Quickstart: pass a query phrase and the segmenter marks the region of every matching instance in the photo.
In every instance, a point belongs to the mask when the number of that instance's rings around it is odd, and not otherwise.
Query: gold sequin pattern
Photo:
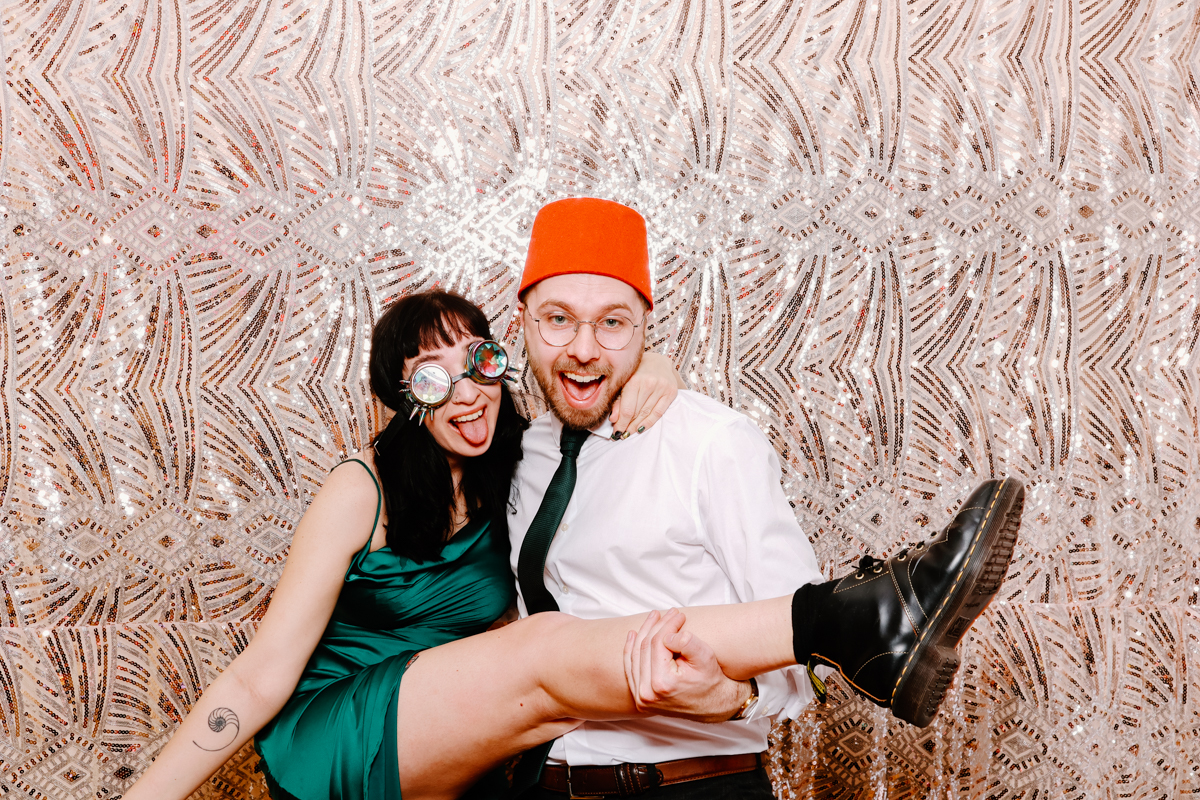
[[[935,533],[981,477],[1012,474],[1029,486],[1022,537],[1001,595],[963,642],[964,663],[937,723],[919,732],[830,684],[830,702],[773,731],[772,774],[780,797],[1009,798],[1187,797],[1200,794],[1200,489],[1197,485],[1197,238],[1200,219],[1200,15],[1196,3],[945,0],[558,2],[289,0],[277,4],[13,0],[0,9],[0,796],[71,799],[120,795],[211,681],[250,640],[278,579],[296,521],[334,462],[365,445],[380,420],[365,381],[372,320],[400,294],[440,285],[479,302],[523,369],[514,293],[534,212],[549,199],[584,193],[633,204],[649,222],[657,309],[650,337],[696,388],[752,417],[782,457],[784,486],[829,575]],[[199,792],[201,797],[264,797],[248,748]]]

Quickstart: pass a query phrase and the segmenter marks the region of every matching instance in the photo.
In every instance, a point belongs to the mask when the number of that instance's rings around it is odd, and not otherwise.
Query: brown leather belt
[[[613,766],[585,766],[545,765],[538,785],[547,790],[566,794],[573,798],[597,798],[613,796],[624,797],[641,794],[656,787],[757,770],[764,762],[765,753],[698,757],[652,764],[621,764]]]

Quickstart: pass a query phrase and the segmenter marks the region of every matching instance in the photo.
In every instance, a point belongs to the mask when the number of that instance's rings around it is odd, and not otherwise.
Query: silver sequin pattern
[[[565,2],[285,0],[277,3],[6,0],[0,17],[0,796],[80,800],[121,794],[210,682],[250,640],[278,579],[295,524],[331,465],[364,445],[380,422],[366,385],[367,334],[380,311],[401,294],[440,285],[479,302],[523,369],[514,293],[534,212],[555,197],[595,194],[634,205],[649,221],[657,311],[650,337],[698,389],[752,417],[779,453],[796,515],[831,577],[867,553],[883,556],[938,531],[981,477],[1012,474],[1029,486],[1023,534],[1001,595],[963,641],[963,664],[938,722],[921,732],[831,686],[831,702],[774,729],[771,771],[780,798],[1173,798],[1200,794],[1200,488],[1197,484],[1197,238],[1200,216],[1200,8],[1194,0],[1068,3],[937,0]],[[266,791],[245,748],[197,796],[259,799]]]

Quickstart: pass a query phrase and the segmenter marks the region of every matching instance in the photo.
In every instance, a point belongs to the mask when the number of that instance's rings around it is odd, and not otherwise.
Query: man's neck
[[[613,431],[613,426],[607,415],[598,423],[592,427],[587,429],[589,432],[602,438],[610,438]],[[567,423],[551,408],[551,415],[553,427],[557,438],[561,436],[561,432],[566,428],[575,428],[575,426]]]

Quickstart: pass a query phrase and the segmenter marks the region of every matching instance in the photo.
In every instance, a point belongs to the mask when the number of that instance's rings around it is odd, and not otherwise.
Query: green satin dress
[[[471,523],[459,531],[433,561],[416,562],[385,547],[370,552],[370,538],[353,559],[331,619],[284,709],[257,734],[256,744],[274,800],[401,800],[396,752],[397,696],[401,680],[410,660],[420,651],[483,631],[508,608],[515,594],[508,558],[508,536],[496,534],[496,525]],[[381,493],[377,501],[376,522],[383,502]]]

